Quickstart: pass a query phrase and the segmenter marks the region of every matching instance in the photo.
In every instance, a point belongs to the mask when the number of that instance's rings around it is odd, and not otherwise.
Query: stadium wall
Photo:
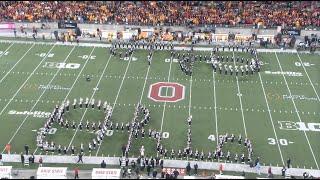
[[[256,29],[250,28],[230,27],[216,27],[215,30],[216,33],[229,33],[248,35],[256,34],[257,35],[263,35],[267,34],[270,35],[274,34],[273,35],[277,34],[277,29]],[[96,30],[97,28],[105,30],[115,30],[113,29],[121,30],[125,30],[126,27],[135,27],[146,28],[155,27],[153,26],[145,26],[119,25],[97,24],[78,24],[79,29],[89,29]],[[28,29],[32,29],[32,27],[42,27],[40,26],[44,23],[35,23],[15,22],[17,29],[21,26],[23,26]],[[164,29],[170,28],[173,31],[192,31],[197,30],[194,28],[189,28],[181,26],[160,26]],[[301,30],[301,36],[309,36],[312,34],[318,34],[319,37],[320,35],[320,31],[314,30]],[[58,23],[45,23],[45,25],[50,27],[52,29],[58,29]],[[205,27],[199,27],[199,28],[196,29],[206,29]]]

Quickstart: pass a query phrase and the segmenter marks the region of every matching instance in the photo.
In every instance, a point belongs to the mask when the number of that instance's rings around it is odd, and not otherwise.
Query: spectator
[[[287,168],[289,169],[291,164],[291,160],[290,157],[287,161]]]
[[[81,161],[83,164],[83,155],[84,154],[80,153],[79,152],[77,164],[78,163]]]
[[[20,154],[21,158],[21,163],[24,164],[25,158],[23,154],[23,153]]]
[[[173,172],[174,176],[174,177],[176,180],[179,175],[179,173],[176,168]]]
[[[101,164],[101,168],[106,168],[106,164],[104,160],[103,160]]]
[[[273,174],[271,168],[271,166],[269,166],[268,171],[268,178],[273,178]]]
[[[198,163],[194,164],[194,174],[197,175],[198,175],[198,171],[197,173],[198,169],[198,165],[197,164]]]
[[[147,176],[150,176],[151,168],[151,167],[148,163],[147,168]]]
[[[158,173],[156,169],[153,169],[153,171],[152,175],[155,180],[157,176],[157,172]]]
[[[43,1],[4,1],[0,3],[0,21],[6,21],[10,20],[17,21],[27,21],[31,22],[38,21],[44,22],[45,21],[71,20],[81,23],[84,21],[91,23],[98,23],[103,24],[107,23],[137,25],[159,25],[157,24],[172,25],[194,26],[203,25],[226,25],[230,26],[243,25],[255,26],[256,28],[277,26],[281,25],[299,28],[309,26],[320,27],[320,20],[318,17],[320,12],[320,8],[311,1],[291,1],[288,7],[288,2],[284,1],[271,2],[265,1],[210,1],[206,2],[188,1],[144,1],[137,3],[130,1],[117,1],[112,3],[103,1],[83,1],[79,2],[73,1],[49,1],[44,3]]]
[[[75,179],[79,179],[79,168],[77,167],[74,169]]]
[[[43,161],[42,157],[40,157],[39,160],[39,167],[42,167]]]
[[[282,172],[282,176],[285,177],[285,175],[286,169],[284,165],[281,171]]]
[[[245,177],[245,173],[246,172],[242,171],[242,175],[241,176]]]
[[[190,163],[189,161],[186,167],[186,169],[188,176],[190,176],[191,168]]]
[[[28,156],[29,151],[29,147],[26,143],[24,146],[26,156],[27,154]]]

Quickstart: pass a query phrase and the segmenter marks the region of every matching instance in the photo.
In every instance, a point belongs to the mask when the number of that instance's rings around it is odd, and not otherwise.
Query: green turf
[[[263,71],[280,71],[277,56],[283,71],[301,72],[303,76],[299,77],[285,75],[288,86],[292,94],[315,98],[320,91],[319,86],[320,79],[319,56],[315,55],[300,54],[301,60],[315,65],[305,67],[316,91],[312,87],[307,75],[302,67],[296,65],[299,59],[296,53],[259,53],[258,55],[265,64],[262,68],[261,77],[269,106],[271,111],[269,114],[259,75],[238,77],[241,102],[238,93],[237,78],[218,74],[213,75],[211,65],[204,62],[195,62],[192,79],[181,71],[177,62],[169,62],[165,62],[165,58],[170,58],[170,51],[155,51],[142,97],[142,102],[151,110],[151,121],[145,128],[147,134],[149,128],[160,130],[169,133],[169,138],[163,138],[162,142],[169,152],[173,149],[178,150],[186,147],[187,123],[186,119],[189,114],[189,106],[191,102],[190,113],[193,117],[192,128],[192,148],[206,153],[215,149],[217,141],[217,134],[232,134],[245,136],[246,131],[254,146],[254,157],[259,156],[262,162],[268,165],[282,165],[280,150],[285,163],[290,156],[294,167],[316,168],[316,163],[320,162],[320,153],[319,132],[311,131],[285,130],[281,129],[278,121],[286,121],[312,123],[319,123],[320,105],[318,100],[294,99],[299,115],[295,111],[295,107],[291,100],[284,100],[282,95],[290,95],[282,75],[275,75],[267,74]],[[77,47],[70,53],[72,46],[55,46],[50,53],[54,55],[45,59],[32,76],[31,73],[44,58],[35,54],[48,53],[52,45],[36,45],[16,64],[23,55],[30,48],[32,44],[14,44],[7,55],[0,56],[0,72],[3,79],[0,83],[0,112],[5,108],[0,115],[0,143],[3,148],[10,141],[12,148],[12,152],[22,153],[24,144],[29,144],[31,151],[36,151],[36,133],[32,131],[41,128],[44,124],[45,118],[22,115],[11,115],[8,111],[29,111],[34,106],[33,111],[51,112],[54,107],[67,97],[72,104],[74,98],[81,98],[91,97],[105,67],[106,68],[93,98],[97,100],[107,101],[112,104],[116,102],[112,117],[114,123],[126,123],[132,121],[135,104],[140,100],[148,67],[146,59],[148,52],[144,50],[136,50],[133,55],[138,61],[125,61],[110,55],[109,50],[105,48]],[[178,82],[185,87],[185,99],[178,102],[156,102],[148,98],[149,88],[154,82]],[[56,134],[48,136],[48,140],[64,146],[72,145],[79,147],[82,142],[86,149],[88,143],[95,135],[85,130],[81,131],[66,130],[54,125],[57,129]],[[93,150],[92,155],[121,156],[121,147],[127,143],[128,133],[114,130],[112,136],[106,137],[98,152]],[[69,122],[79,122],[83,116],[83,123],[102,120],[103,112],[89,108],[84,116],[85,109],[72,110],[66,116]],[[133,139],[133,148],[129,156],[138,156],[140,147],[144,145],[148,156],[155,156],[156,141],[147,137],[143,139]],[[80,63],[79,69],[61,69],[57,75],[58,69],[44,67],[46,62]],[[75,81],[72,91],[50,89],[43,93],[44,89],[39,89],[39,85],[47,85],[51,81],[51,85],[58,85],[65,88],[70,88]],[[269,144],[272,140],[267,138],[275,138],[275,131],[280,142],[280,146]],[[173,94],[172,89],[162,88],[160,94],[169,96]],[[86,59],[80,58],[91,53],[96,59],[90,59],[84,67]],[[5,43],[0,43],[0,51],[4,51],[10,44]],[[247,53],[235,52],[234,56],[250,57]],[[224,52],[220,54],[231,57],[233,53]],[[198,52],[196,53],[209,56],[211,52]],[[209,135],[215,136],[215,142],[208,139]],[[37,148],[36,154],[46,153]],[[89,83],[85,79],[88,75],[92,77]],[[237,148],[236,145],[228,145],[229,149]],[[6,76],[7,72],[15,65],[14,69]],[[82,68],[84,68],[77,80],[77,78]],[[243,111],[242,117],[241,104]]]

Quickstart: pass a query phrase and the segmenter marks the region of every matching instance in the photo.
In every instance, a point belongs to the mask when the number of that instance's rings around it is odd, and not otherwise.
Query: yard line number
[[[279,139],[279,144],[283,146],[289,146],[287,145],[294,143],[290,141],[289,141],[286,139]],[[277,143],[276,144],[276,139],[272,138],[268,138],[268,144],[271,145],[276,145]]]

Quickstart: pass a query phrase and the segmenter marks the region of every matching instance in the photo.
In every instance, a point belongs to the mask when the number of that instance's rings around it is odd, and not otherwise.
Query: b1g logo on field
[[[307,126],[304,122],[300,122],[284,121],[278,121],[279,125],[280,125],[280,129],[285,130],[294,130],[305,131],[309,131],[320,132],[320,123],[307,123]]]
[[[185,86],[182,85],[178,83],[166,82],[156,82],[158,83],[151,84],[149,90],[148,98],[149,98],[154,101],[159,102],[177,102],[184,99],[185,97]]]

